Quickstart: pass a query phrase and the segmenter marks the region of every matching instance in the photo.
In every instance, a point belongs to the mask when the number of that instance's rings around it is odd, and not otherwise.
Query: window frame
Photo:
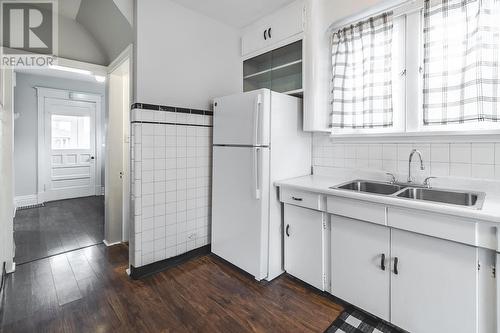
[[[393,46],[393,50],[399,50],[401,56],[398,70],[393,72],[393,84],[397,81],[396,87],[401,89],[397,97],[393,99],[394,107],[393,113],[394,119],[394,126],[390,128],[352,129],[347,128],[343,129],[335,128],[330,128],[330,136],[337,138],[348,137],[416,137],[427,136],[431,137],[454,136],[464,137],[468,136],[489,135],[500,134],[500,123],[494,122],[473,122],[461,124],[433,125],[423,125],[423,53],[424,49],[423,34],[423,20],[424,0],[417,1],[405,2],[392,8],[386,8],[382,12],[393,11],[394,26],[401,30],[398,35],[401,45]],[[368,15],[362,16],[358,15],[354,20],[343,21],[341,25],[336,25],[335,29],[331,28],[330,32],[347,25],[377,15],[372,12]],[[333,65],[331,57],[329,57],[330,69]],[[332,44],[330,44],[329,49],[331,53]],[[332,71],[329,76],[331,80]],[[329,107],[328,112],[332,112]]]

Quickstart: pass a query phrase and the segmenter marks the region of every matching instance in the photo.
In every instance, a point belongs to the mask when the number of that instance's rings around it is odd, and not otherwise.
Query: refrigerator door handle
[[[259,125],[260,111],[262,103],[262,95],[258,94],[256,100],[255,106],[254,121],[254,145],[258,145],[259,143],[259,131],[260,127]]]
[[[261,175],[260,170],[260,164],[259,157],[261,148],[254,148],[253,159],[254,164],[253,171],[255,191],[255,199],[259,201],[261,197],[260,182]]]

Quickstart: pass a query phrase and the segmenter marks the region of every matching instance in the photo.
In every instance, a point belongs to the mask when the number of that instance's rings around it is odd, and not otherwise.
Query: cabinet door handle
[[[380,266],[381,270],[385,271],[386,269],[385,263],[386,257],[384,253],[381,254],[381,259]]]
[[[285,230],[287,237],[290,237],[289,230],[290,226],[289,223],[286,227],[286,230]]]
[[[302,198],[294,197],[292,195],[292,200],[297,201],[303,201],[303,199]]]
[[[264,33],[264,39],[267,40],[267,30],[265,30]]]
[[[269,38],[272,38],[271,33],[271,28],[268,29],[268,34]]]
[[[397,275],[399,274],[398,267],[398,257],[395,257],[394,260],[394,274]]]

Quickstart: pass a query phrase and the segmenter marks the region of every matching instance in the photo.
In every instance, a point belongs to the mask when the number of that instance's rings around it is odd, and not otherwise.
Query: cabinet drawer
[[[290,204],[294,205],[308,208],[316,210],[324,210],[324,199],[322,195],[304,191],[296,190],[286,188],[280,189],[280,201]]]
[[[426,235],[458,242],[471,245],[476,246],[476,223],[459,217],[454,217],[435,213],[392,207],[388,207],[388,226],[396,228]]]
[[[327,211],[330,213],[355,219],[379,224],[386,225],[386,207],[382,205],[372,203],[360,200],[338,197],[327,197]]]

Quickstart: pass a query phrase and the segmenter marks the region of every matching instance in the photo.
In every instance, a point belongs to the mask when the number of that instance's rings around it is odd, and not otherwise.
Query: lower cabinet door
[[[413,333],[441,333],[445,332],[462,333],[476,333],[477,276],[477,249],[472,247],[453,242],[393,229],[391,236],[392,252],[391,271],[391,322],[396,325]]]
[[[332,294],[377,316],[385,320],[389,320],[390,307],[389,303],[390,299],[389,293],[390,273],[389,261],[390,255],[390,231],[387,227],[343,217],[331,215],[331,260]]]
[[[321,290],[325,290],[324,279],[324,240],[323,213],[318,211],[312,210],[291,205],[285,204],[284,211],[285,242],[284,240],[285,249],[284,260],[286,272],[295,277]]]

